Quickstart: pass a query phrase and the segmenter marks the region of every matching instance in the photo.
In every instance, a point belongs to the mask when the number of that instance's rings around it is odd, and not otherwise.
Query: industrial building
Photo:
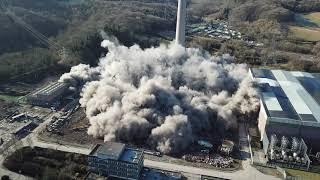
[[[58,105],[59,104],[59,100],[66,91],[68,88],[67,84],[66,83],[54,82],[32,93],[27,96],[27,102],[33,105],[39,106],[50,107],[54,107]]]
[[[265,137],[264,143],[264,147],[268,147],[266,149],[266,154],[268,159],[268,163],[283,167],[285,167],[299,169],[309,170],[310,164],[311,162],[307,154],[308,149],[307,146],[302,138],[292,137],[287,137],[285,136],[279,137],[275,134],[272,134],[269,141],[268,137]]]
[[[33,130],[39,125],[31,121],[19,127],[12,132],[12,133],[16,138],[21,139],[25,137],[33,131]]]
[[[135,180],[139,179],[143,166],[144,158],[143,151],[136,149],[131,148],[127,148],[124,144],[112,142],[105,142],[107,143],[95,145],[95,147],[89,155],[88,160],[88,164],[90,171],[100,175],[105,176],[120,178],[124,179]]]
[[[260,96],[260,110],[258,122],[262,141],[265,146],[267,139],[271,139],[271,134],[276,134],[280,136],[294,137],[303,138],[309,148],[316,152],[320,150],[320,144],[318,143],[320,140],[320,78],[319,74],[314,74],[294,71],[294,72],[279,70],[256,69],[252,68],[249,72],[254,81],[256,82]],[[266,152],[268,147],[263,146],[264,150]]]

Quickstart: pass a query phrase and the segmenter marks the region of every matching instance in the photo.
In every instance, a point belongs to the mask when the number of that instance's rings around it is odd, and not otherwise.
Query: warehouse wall
[[[305,141],[309,148],[310,150],[311,146],[313,150],[317,152],[320,152],[320,128],[318,127],[306,127],[306,126],[301,129],[301,135],[302,137]]]
[[[275,122],[270,122],[270,120],[267,124],[266,129],[266,133],[269,135],[273,134],[277,134],[287,136],[292,136],[299,137],[300,135],[300,125],[291,124]]]
[[[258,128],[260,132],[261,138],[261,142],[265,134],[265,130],[266,124],[268,117],[263,104],[262,100],[260,100],[260,110],[258,118]]]

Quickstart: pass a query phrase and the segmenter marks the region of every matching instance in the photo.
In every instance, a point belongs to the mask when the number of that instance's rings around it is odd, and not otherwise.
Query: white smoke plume
[[[84,84],[81,95],[80,104],[86,109],[86,113],[91,125],[88,130],[88,134],[98,137],[104,137],[104,141],[146,142],[153,148],[164,153],[176,153],[184,150],[196,139],[198,134],[204,132],[215,133],[211,131],[221,120],[227,128],[236,123],[236,116],[256,111],[259,105],[258,97],[248,76],[246,64],[233,64],[233,58],[228,55],[220,57],[215,57],[206,52],[193,48],[184,48],[175,44],[163,45],[142,50],[138,45],[126,47],[105,39],[101,45],[110,51],[105,57],[101,59],[98,67],[90,67],[86,65],[80,65],[73,67],[69,73],[63,75],[60,80],[66,82],[71,82],[73,86]]]

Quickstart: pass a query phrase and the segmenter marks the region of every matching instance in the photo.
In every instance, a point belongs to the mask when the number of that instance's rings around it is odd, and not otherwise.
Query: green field
[[[308,41],[320,41],[320,28],[309,28],[294,26],[289,26],[289,31],[292,37],[303,40]]]
[[[18,102],[21,97],[22,96],[16,96],[2,95],[0,93],[0,100],[2,100],[8,102]]]
[[[316,13],[311,13],[303,16],[305,17],[305,18],[314,23],[320,26],[320,12],[314,12]]]
[[[316,173],[309,172],[297,170],[291,169],[285,169],[288,175],[291,176],[298,177],[302,179],[303,180],[319,180],[320,178],[320,174]]]

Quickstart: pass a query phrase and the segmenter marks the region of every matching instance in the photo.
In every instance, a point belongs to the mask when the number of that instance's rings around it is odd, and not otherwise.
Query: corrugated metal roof
[[[279,84],[276,80],[265,78],[256,78],[257,82],[260,84],[269,84],[269,86],[274,86],[275,87],[279,86]]]
[[[55,82],[57,83],[53,83],[41,89],[34,94],[43,94],[45,95],[50,94],[61,88],[65,87],[65,84],[63,83]]]
[[[290,118],[292,121],[291,123],[297,123],[293,121],[311,122],[307,124],[320,123],[320,75],[316,74],[316,75],[304,72],[299,72],[295,71],[293,72],[278,70],[256,69],[251,69],[252,75],[253,77],[259,85],[259,88],[261,95],[262,100],[267,111],[269,117],[273,118],[284,119],[286,123],[290,122]],[[265,78],[270,79],[265,81]],[[277,83],[273,82],[276,81]]]
[[[278,100],[277,99],[277,98],[273,92],[262,92],[262,95],[264,99],[266,105],[268,109],[268,110],[275,111],[283,111],[280,105]]]
[[[32,92],[32,96],[48,96],[53,94],[61,90],[62,89],[64,89],[68,86],[65,83],[55,82],[53,83],[52,83],[40,89],[33,93]]]
[[[275,80],[275,78],[271,72],[270,70],[264,69],[258,69],[252,68],[254,69],[251,69],[253,74],[255,75],[255,78],[264,78],[271,79]]]
[[[312,114],[311,110],[309,108],[305,102],[298,93],[296,88],[292,85],[285,84],[281,84],[281,86],[288,98],[289,98],[290,102],[298,114]]]

